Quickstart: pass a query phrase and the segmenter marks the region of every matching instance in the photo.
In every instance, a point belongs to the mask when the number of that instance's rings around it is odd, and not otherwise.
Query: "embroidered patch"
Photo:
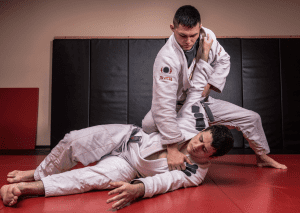
[[[200,132],[201,131],[205,129],[206,128],[200,127],[196,127],[196,130]]]
[[[197,118],[203,118],[203,114],[201,113],[194,113],[194,117]]]
[[[197,118],[196,121],[196,127],[201,127],[205,128],[205,123],[203,118]]]
[[[186,169],[181,171],[184,172],[187,176],[191,177],[190,176],[193,174],[191,173],[196,174],[196,171],[198,168],[197,164],[193,164],[193,165],[186,163]]]
[[[200,108],[198,106],[194,106],[193,104],[192,109],[192,113],[198,113]]]
[[[172,77],[168,77],[160,76],[160,79],[158,80],[167,80],[172,81]]]
[[[192,108],[192,113],[194,113],[195,121],[196,119],[195,129],[198,131],[203,131],[201,130],[205,129],[206,125],[204,120],[204,116],[203,113],[198,112],[200,111],[200,107],[193,105]]]
[[[128,142],[137,142],[141,140],[141,136],[131,136]]]
[[[161,69],[161,73],[166,73],[171,74],[172,72],[172,68],[166,67],[162,67]]]

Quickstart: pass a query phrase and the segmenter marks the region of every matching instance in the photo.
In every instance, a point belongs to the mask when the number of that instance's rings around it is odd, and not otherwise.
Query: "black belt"
[[[200,102],[203,107],[204,107],[204,111],[205,110],[208,117],[210,121],[210,122],[214,122],[214,117],[209,107],[209,104],[204,102],[207,102],[209,96],[206,97],[206,98],[201,101]],[[177,101],[177,105],[183,105],[184,101]]]
[[[200,102],[204,108],[208,117],[210,121],[210,122],[214,122],[214,117],[209,107],[209,105],[210,104],[206,103],[208,99],[209,96],[206,97],[206,98],[201,101]]]

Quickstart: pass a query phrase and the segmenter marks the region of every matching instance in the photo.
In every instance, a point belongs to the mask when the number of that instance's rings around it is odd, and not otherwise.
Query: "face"
[[[190,50],[193,46],[199,37],[200,31],[200,30],[202,26],[201,24],[197,24],[196,26],[192,28],[179,24],[179,26],[175,28],[173,24],[171,24],[170,27],[171,29],[174,33],[175,38],[178,43],[184,51]]]
[[[214,154],[216,151],[211,145],[211,144],[213,140],[212,135],[210,131],[203,131],[198,134],[193,138],[190,141],[187,146],[187,151],[190,155],[191,158],[196,162],[206,161],[209,160],[210,156]]]

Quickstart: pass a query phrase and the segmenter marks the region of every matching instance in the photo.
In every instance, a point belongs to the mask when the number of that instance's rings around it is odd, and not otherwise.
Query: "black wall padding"
[[[51,149],[63,138],[65,134],[71,131],[88,127],[89,101],[89,85],[90,77],[89,68],[90,64],[89,60],[90,50],[89,40],[54,40],[53,42],[52,89],[51,125]]]
[[[165,43],[165,39],[133,39],[129,41],[129,108],[129,112],[128,123],[137,125],[141,127],[142,120],[151,107],[152,97],[153,73],[153,65],[157,54],[161,48]]]
[[[118,39],[96,39],[91,41],[91,92],[90,99],[90,126],[105,124],[111,124],[115,123],[122,124],[127,124],[128,90],[128,40]]]
[[[141,126],[141,122],[145,115],[150,109],[152,100],[153,64],[157,53],[168,39],[54,39],[53,44],[52,87],[51,130],[51,149],[69,132],[95,125],[117,123],[125,124],[129,123]],[[224,89],[221,94],[211,92],[212,97],[221,99],[256,112],[261,116],[263,125],[271,150],[279,149],[283,150],[291,149],[296,150],[300,148],[298,128],[300,121],[300,89],[298,85],[300,81],[300,39],[254,39],[224,38],[218,40],[231,57],[231,69]],[[248,142],[244,141],[240,132],[233,131],[235,139],[234,148],[244,148],[240,152],[245,152],[245,148],[249,148]]]
[[[283,148],[282,133],[281,101],[280,69],[279,46],[279,39],[242,39],[242,64],[243,86],[243,100],[244,108],[252,110],[260,114],[269,145],[272,148]]]
[[[227,101],[234,104],[242,107],[242,84],[241,67],[242,69],[241,60],[241,39],[235,38],[223,38],[218,40],[221,45],[230,56],[230,61],[231,65],[229,74],[226,79],[226,83],[222,93],[218,93],[214,91],[211,91],[211,96],[215,98]],[[234,148],[243,148],[244,144],[244,141],[242,133],[236,130],[231,130],[234,137]]]
[[[300,81],[300,39],[281,39],[281,53],[280,51],[281,59],[281,65],[282,87],[282,93],[283,115],[283,128],[284,146],[288,149],[300,149],[299,137],[300,111],[300,89],[299,85]]]

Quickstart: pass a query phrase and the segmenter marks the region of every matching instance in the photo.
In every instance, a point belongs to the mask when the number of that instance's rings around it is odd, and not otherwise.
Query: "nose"
[[[189,37],[187,37],[187,39],[186,43],[189,44],[191,43],[191,38]]]

